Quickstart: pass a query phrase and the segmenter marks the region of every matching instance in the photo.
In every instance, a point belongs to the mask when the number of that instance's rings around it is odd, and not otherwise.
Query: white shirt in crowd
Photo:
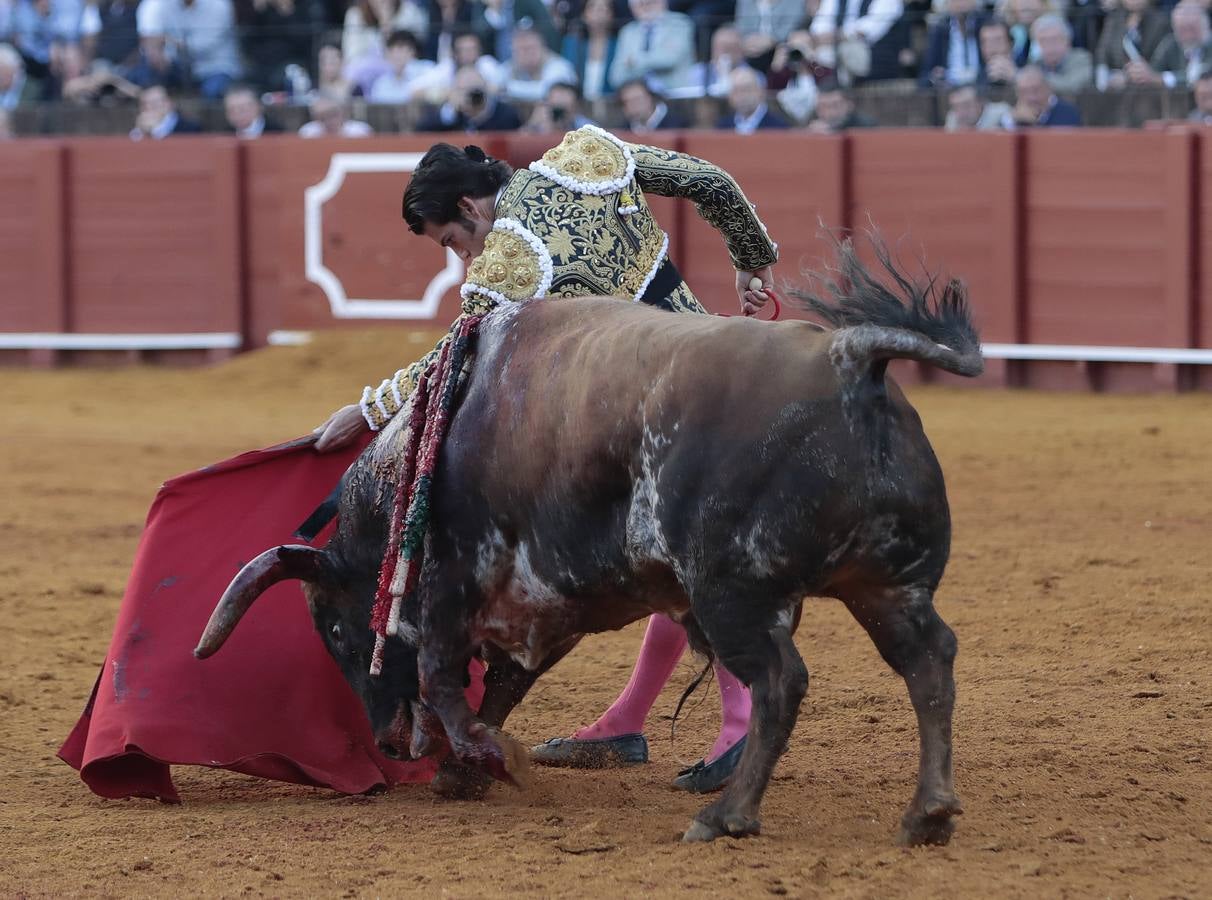
[[[138,128],[132,129],[129,136],[132,141],[140,141],[146,137],[155,140],[161,140],[172,134],[179,121],[179,114],[175,111],[171,111],[149,132],[145,132]]]
[[[367,123],[355,120],[348,120],[343,123],[340,136],[348,138],[360,138],[373,136],[374,132],[371,126]],[[299,130],[298,135],[305,138],[317,138],[327,136],[322,123],[315,121],[308,121]]]
[[[402,104],[410,102],[415,94],[423,93],[436,67],[433,62],[426,60],[412,60],[405,68],[401,75],[397,75],[394,70],[386,72],[376,78],[372,85],[368,100],[374,103],[389,103]]]
[[[180,0],[141,0],[136,10],[136,27],[140,37],[168,37],[187,58],[194,76],[200,78],[221,74],[238,77],[242,70],[239,47],[236,39],[234,6],[231,0],[194,0],[188,6]]]
[[[835,31],[839,2],[846,3],[842,27],[843,36],[849,37],[860,36],[869,44],[874,44],[883,38],[903,13],[903,0],[872,0],[865,15],[859,16],[862,0],[822,0],[810,27],[810,33],[814,35],[828,34]]]
[[[549,53],[537,80],[524,77],[510,69],[505,88],[506,94],[509,99],[522,102],[542,102],[552,84],[560,83],[577,84],[579,80],[571,63],[564,57]]]

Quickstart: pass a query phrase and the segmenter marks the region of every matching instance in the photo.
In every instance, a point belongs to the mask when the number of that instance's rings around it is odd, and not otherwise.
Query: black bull
[[[904,298],[877,285],[847,251],[842,258],[847,287],[831,303],[805,298],[836,327],[828,332],[805,323],[776,324],[665,313],[611,299],[540,301],[500,308],[483,321],[461,404],[440,456],[419,595],[406,602],[400,637],[389,640],[382,677],[367,675],[373,640],[369,620],[406,416],[400,414],[346,475],[338,530],[325,549],[278,546],[240,572],[216,609],[196,653],[204,657],[217,649],[261,590],[284,578],[302,578],[315,624],[366,708],[382,745],[417,756],[451,747],[438,782],[447,792],[483,790],[486,774],[512,781],[514,744],[496,730],[532,684],[585,634],[618,628],[656,611],[682,621],[698,649],[712,654],[753,691],[748,745],[725,793],[699,813],[685,835],[690,840],[757,833],[760,799],[797,718],[809,677],[791,635],[804,596],[837,597],[867,631],[886,662],[905,679],[918,720],[921,755],[917,790],[902,820],[902,841],[945,843],[961,808],[953,790],[951,752],[955,637],[932,605],[950,550],[950,520],[942,473],[916,413],[884,371],[890,358],[913,358],[965,376],[980,373],[980,349],[960,287],[949,283],[939,297],[892,274]],[[489,661],[485,698],[477,718],[463,696],[469,661],[477,654]]]

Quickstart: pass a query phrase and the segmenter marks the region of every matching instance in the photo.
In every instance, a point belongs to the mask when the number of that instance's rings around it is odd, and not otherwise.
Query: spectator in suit
[[[581,94],[574,84],[556,83],[551,86],[544,101],[536,105],[523,130],[533,134],[564,134],[568,131],[578,129],[588,124],[595,124],[580,111]]]
[[[766,95],[766,83],[762,74],[749,67],[740,67],[729,75],[729,90],[728,101],[731,113],[720,120],[716,127],[733,130],[738,134],[750,134],[757,130],[768,129],[784,129],[789,127],[788,122],[779,115],[769,110]]]
[[[7,44],[0,44],[0,109],[7,110],[35,103],[40,99],[41,90],[38,84],[27,77],[23,59],[16,49]]]
[[[507,70],[505,92],[508,100],[530,103],[541,102],[551,85],[557,83],[575,83],[577,76],[571,63],[548,48],[540,32],[530,28],[518,28],[512,34],[512,51]]]
[[[981,82],[991,85],[1009,85],[1014,83],[1018,68],[1014,60],[1013,43],[1009,28],[1003,19],[992,19],[984,21],[979,30],[980,51],[983,65]]]
[[[1011,113],[1016,127],[1061,127],[1081,125],[1080,113],[1076,107],[1057,97],[1042,68],[1036,65],[1028,65],[1020,70],[1016,78],[1016,105]]]
[[[432,75],[436,65],[432,61],[418,59],[419,43],[415,35],[408,31],[400,30],[392,34],[387,43],[386,59],[389,69],[375,78],[368,99],[375,104],[407,104]]]
[[[200,133],[202,129],[197,123],[181,118],[176,110],[174,101],[164,87],[156,85],[143,89],[139,96],[139,108],[134,128],[130,133],[131,140],[138,141],[145,139],[159,140],[175,135]]]
[[[304,124],[299,130],[298,135],[304,138],[334,137],[359,138],[373,136],[373,130],[368,123],[348,119],[347,101],[343,98],[318,92],[313,96],[310,106],[311,121]]]
[[[256,139],[264,134],[281,132],[281,128],[275,124],[266,120],[263,107],[254,89],[247,85],[234,85],[229,87],[224,97],[224,106],[226,121],[233,134],[242,139]]]
[[[924,87],[954,86],[972,84],[981,79],[982,69],[979,32],[985,20],[985,15],[977,10],[977,0],[946,0],[946,13],[930,26],[927,38],[927,47],[922,61],[919,84]]]
[[[1152,6],[1152,0],[1120,0],[1120,5],[1111,11],[1107,18],[1095,52],[1096,84],[1101,89],[1120,89],[1127,85],[1126,66],[1134,60],[1148,61],[1170,30],[1168,16]]]
[[[725,24],[718,27],[711,36],[709,61],[694,64],[688,76],[688,84],[684,87],[666,91],[667,96],[677,99],[688,98],[698,98],[707,96],[721,98],[727,96],[729,89],[729,77],[736,68],[745,65],[741,34],[733,24]]]
[[[999,102],[987,102],[973,85],[965,85],[951,89],[948,98],[949,108],[944,127],[947,132],[968,131],[991,131],[1012,129],[1014,125],[1011,108],[1008,104]]]
[[[686,127],[685,121],[669,109],[663,98],[656,94],[643,79],[637,79],[621,84],[618,92],[624,118],[624,128],[628,131],[639,134],[660,130],[680,129]]]
[[[1212,69],[1208,69],[1203,72],[1195,83],[1193,91],[1195,103],[1195,108],[1188,117],[1189,121],[1203,125],[1212,125]]]
[[[817,58],[821,65],[836,70],[838,78],[846,81],[891,79],[900,75],[900,53],[908,46],[908,25],[903,19],[904,7],[902,0],[821,0],[817,14],[813,17],[810,29],[817,46]]]
[[[665,0],[630,0],[631,11],[635,18],[621,29],[615,56],[610,72],[610,82],[620,87],[626,82],[641,78],[649,80],[656,89],[667,90],[687,86],[695,56],[695,38],[693,21],[685,15],[669,11]]]
[[[856,111],[853,102],[845,90],[835,81],[830,80],[819,83],[815,117],[808,125],[808,131],[823,134],[834,134],[855,128],[875,127],[877,123],[869,117]]]
[[[613,0],[587,0],[580,20],[569,24],[569,30],[562,47],[562,55],[572,63],[579,79],[583,96],[586,100],[595,101],[613,93],[609,72],[615,56],[617,45]]]
[[[764,71],[769,69],[776,46],[786,40],[792,31],[798,28],[805,15],[805,0],[736,0],[735,26],[740,35],[743,56],[751,67]]]
[[[543,0],[480,0],[473,12],[473,25],[484,37],[486,50],[502,62],[509,62],[512,51],[512,36],[515,31],[523,29],[537,31],[546,47],[554,53],[560,50],[560,38],[548,9]]]
[[[1089,51],[1072,46],[1070,28],[1066,20],[1057,14],[1050,13],[1041,16],[1033,23],[1031,31],[1032,40],[1037,50],[1038,62],[1053,89],[1062,93],[1075,94],[1093,84],[1093,61]]]
[[[1207,10],[1199,3],[1192,0],[1183,0],[1171,12],[1172,33],[1163,38],[1149,62],[1132,61],[1125,68],[1129,83],[1163,85],[1169,88],[1193,84],[1204,69],[1212,66],[1212,44],[1210,40],[1209,17]]]
[[[522,123],[518,112],[509,104],[498,99],[495,92],[476,67],[466,66],[455,73],[448,101],[437,108],[429,110],[418,123],[417,130],[423,132],[444,132],[459,131],[474,133],[485,131],[513,131],[521,127]]]

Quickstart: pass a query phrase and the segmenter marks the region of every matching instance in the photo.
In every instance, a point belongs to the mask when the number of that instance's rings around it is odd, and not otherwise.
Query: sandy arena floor
[[[649,723],[654,760],[640,770],[582,773],[538,769],[528,794],[495,787],[485,803],[439,802],[420,786],[373,797],[351,797],[199,769],[176,770],[183,806],[99,800],[53,755],[84,704],[105,651],[143,518],[160,481],[190,468],[302,433],[427,345],[392,332],[331,338],[307,348],[265,351],[210,370],[0,371],[0,612],[7,630],[0,671],[0,896],[167,895],[733,896],[1212,897],[1212,620],[1207,574],[1212,523],[1212,396],[1126,398],[920,389],[912,393],[947,473],[955,521],[953,557],[937,606],[960,637],[955,755],[957,788],[967,807],[950,847],[908,851],[894,846],[895,825],[911,793],[918,754],[907,693],[839,603],[816,600],[806,610],[798,641],[813,677],[796,732],[766,797],[762,838],[685,847],[676,840],[702,802],[667,787],[678,766],[699,757],[714,734],[715,690],[689,715],[672,745],[664,717],[694,668],[688,657]],[[624,682],[642,634],[639,626],[589,639],[537,687],[509,725],[527,743],[567,732],[603,708]]]

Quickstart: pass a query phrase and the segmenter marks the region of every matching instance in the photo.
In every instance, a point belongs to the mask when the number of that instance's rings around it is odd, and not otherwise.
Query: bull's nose
[[[402,758],[400,751],[393,745],[385,741],[378,741],[378,750],[385,756],[394,760],[398,760]]]

